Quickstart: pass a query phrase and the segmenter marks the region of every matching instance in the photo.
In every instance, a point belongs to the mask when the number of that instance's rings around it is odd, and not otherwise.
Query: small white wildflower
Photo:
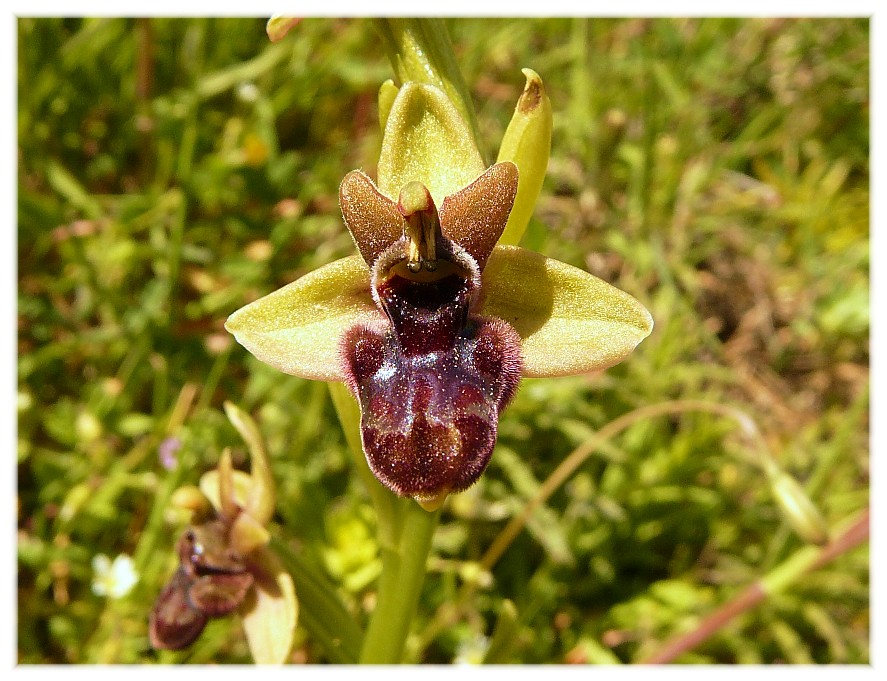
[[[238,97],[245,102],[252,103],[256,101],[260,94],[259,90],[255,84],[250,82],[245,82],[238,87],[236,91]]]
[[[468,665],[482,664],[490,646],[490,640],[485,636],[479,634],[474,637],[464,640],[459,644],[453,664]]]
[[[92,564],[94,575],[92,585],[93,592],[99,596],[107,596],[114,599],[121,598],[129,593],[138,580],[138,575],[135,571],[131,557],[125,554],[118,555],[113,562],[104,554],[98,554],[93,557]]]

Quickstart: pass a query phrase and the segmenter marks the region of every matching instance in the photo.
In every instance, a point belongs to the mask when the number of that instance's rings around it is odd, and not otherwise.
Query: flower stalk
[[[399,526],[396,530],[397,544],[381,547],[382,571],[378,586],[375,609],[366,632],[359,662],[374,664],[389,664],[401,662],[411,623],[417,608],[433,534],[438,522],[440,510],[429,513],[411,500],[405,499],[394,499],[398,512]]]

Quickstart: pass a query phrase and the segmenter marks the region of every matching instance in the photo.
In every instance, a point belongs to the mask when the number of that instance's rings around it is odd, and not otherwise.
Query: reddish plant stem
[[[764,600],[769,595],[764,578],[747,587],[743,592],[707,617],[692,631],[674,638],[649,657],[641,661],[641,664],[665,664],[673,661],[682,654],[691,650],[712,636],[738,615],[748,611]],[[858,519],[837,538],[822,548],[814,559],[799,574],[806,574],[823,566],[866,541],[869,536],[869,512],[867,508]]]

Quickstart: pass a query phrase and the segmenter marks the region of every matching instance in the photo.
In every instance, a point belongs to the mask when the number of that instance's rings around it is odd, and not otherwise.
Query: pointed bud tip
[[[777,472],[770,480],[773,493],[788,522],[799,536],[806,541],[818,545],[825,545],[829,539],[828,527],[824,518],[819,510],[796,479],[783,472]]]
[[[526,81],[524,89],[519,99],[517,107],[519,112],[525,114],[530,113],[540,106],[545,95],[544,87],[540,77],[534,70],[527,68],[523,68],[522,73],[526,76]]]
[[[283,39],[289,31],[299,23],[302,19],[298,17],[278,16],[270,18],[266,25],[266,32],[271,42],[277,42]]]
[[[204,515],[208,515],[212,509],[212,505],[210,501],[203,493],[200,489],[193,485],[186,485],[175,490],[170,499],[170,505],[176,508],[189,511],[195,516],[199,517]]]

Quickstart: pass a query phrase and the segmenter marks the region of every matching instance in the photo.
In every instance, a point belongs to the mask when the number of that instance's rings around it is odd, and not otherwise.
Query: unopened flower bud
[[[797,534],[805,541],[816,544],[825,544],[828,540],[828,528],[822,515],[796,479],[784,472],[780,471],[771,476],[771,487],[776,500],[788,521]]]
[[[518,167],[519,179],[517,196],[500,243],[507,244],[517,244],[525,231],[531,217],[544,180],[550,152],[552,125],[551,105],[539,74],[528,68],[523,68],[526,79],[525,89],[519,99],[512,119],[506,131],[499,151],[498,162],[511,161]]]
[[[212,506],[209,499],[195,485],[186,485],[175,490],[170,499],[170,505],[178,509],[189,511],[196,517],[204,516],[210,513]]]

